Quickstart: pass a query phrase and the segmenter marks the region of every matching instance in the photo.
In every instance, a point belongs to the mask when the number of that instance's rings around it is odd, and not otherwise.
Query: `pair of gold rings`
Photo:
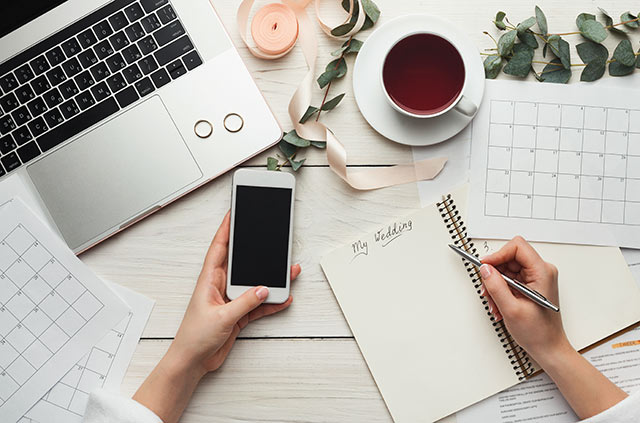
[[[239,114],[235,113],[228,113],[223,120],[223,123],[226,130],[232,133],[239,132],[243,128],[244,124],[244,120]],[[194,132],[200,139],[205,139],[211,136],[213,132],[213,124],[207,120],[202,119],[197,121],[194,125]]]

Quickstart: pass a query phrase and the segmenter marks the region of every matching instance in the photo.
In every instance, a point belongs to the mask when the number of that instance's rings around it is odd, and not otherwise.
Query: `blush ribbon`
[[[253,55],[263,59],[276,59],[284,56],[294,47],[297,39],[303,51],[308,70],[291,99],[288,108],[288,114],[298,135],[305,139],[326,142],[327,159],[331,169],[353,188],[360,190],[368,190],[435,178],[443,168],[447,161],[446,157],[433,158],[400,165],[353,171],[347,168],[347,152],[343,145],[328,127],[317,121],[308,121],[303,124],[299,122],[311,103],[317,53],[317,42],[314,28],[305,10],[313,0],[284,0],[280,3],[267,4],[257,12],[251,25],[251,33],[257,48],[252,47],[247,40],[247,29],[250,11],[255,0],[242,0],[237,13],[237,23],[242,40]],[[319,6],[320,0],[315,0],[315,9],[318,23],[323,32],[332,38],[347,39],[358,32],[364,23],[365,15],[361,0],[349,0],[349,13],[344,23],[349,23],[356,3],[360,12],[353,28],[343,36],[338,37],[331,34],[331,28],[320,17]]]

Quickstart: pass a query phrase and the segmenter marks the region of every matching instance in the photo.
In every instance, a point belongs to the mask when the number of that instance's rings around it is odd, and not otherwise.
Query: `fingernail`
[[[258,287],[255,292],[257,297],[260,301],[264,301],[267,297],[269,293],[269,291],[267,287],[261,286],[262,287]]]
[[[492,315],[493,313],[493,308],[490,304],[489,306],[489,311]]]
[[[490,268],[488,265],[484,264],[479,268],[481,276],[483,279],[487,279],[490,276],[491,272]]]
[[[483,283],[481,286],[480,292],[481,290],[480,295],[483,296],[484,296],[486,291]]]

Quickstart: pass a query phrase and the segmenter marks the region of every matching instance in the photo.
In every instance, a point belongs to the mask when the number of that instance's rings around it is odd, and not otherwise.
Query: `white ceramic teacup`
[[[442,33],[426,31],[407,33],[394,42],[387,51],[379,72],[382,89],[390,105],[398,112],[407,116],[418,118],[429,118],[442,115],[452,110],[467,116],[472,116],[476,113],[478,106],[464,96],[466,85],[466,66],[460,50],[451,39]],[[451,97],[445,102],[435,109],[421,110],[410,107],[395,100],[393,94],[389,92],[385,83],[385,68],[392,53],[394,62],[390,62],[389,65],[402,69],[401,73],[406,74],[407,69],[397,62],[396,56],[409,58],[414,63],[421,60],[426,62],[426,58],[417,56],[426,52],[417,51],[409,53],[410,47],[404,46],[408,43],[415,43],[433,41],[434,48],[443,48],[440,52],[447,55],[447,63],[458,71],[451,74],[462,82],[456,81],[455,88],[452,82],[450,88],[446,88],[452,91],[459,90],[457,95]],[[413,91],[413,95],[425,96],[431,94],[425,90],[427,86],[420,81],[426,81],[426,78],[422,78],[415,85],[416,89],[426,92],[417,92]],[[442,57],[433,56],[427,60],[442,60]],[[432,66],[425,65],[425,69],[419,71],[433,70]],[[431,81],[431,89],[440,81]],[[427,37],[414,37],[426,34]]]

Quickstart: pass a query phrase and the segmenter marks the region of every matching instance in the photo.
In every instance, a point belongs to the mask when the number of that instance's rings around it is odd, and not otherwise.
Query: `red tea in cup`
[[[461,96],[465,81],[465,69],[463,60],[457,49],[446,39],[438,35],[427,33],[417,33],[406,37],[397,42],[389,51],[385,59],[382,72],[382,81],[387,94],[398,107],[409,113],[425,117],[436,115],[450,108]]]

